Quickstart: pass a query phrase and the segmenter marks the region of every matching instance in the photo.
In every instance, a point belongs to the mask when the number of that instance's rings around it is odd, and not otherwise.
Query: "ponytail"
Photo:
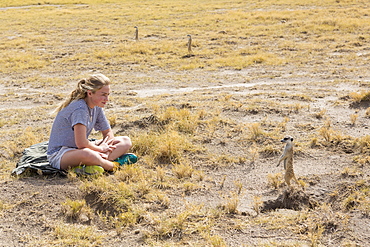
[[[87,97],[87,93],[89,90],[93,92],[94,93],[103,87],[110,84],[110,82],[109,78],[108,78],[102,74],[91,75],[88,79],[82,79],[78,82],[77,86],[70,94],[65,101],[60,104],[55,111],[57,113],[70,104],[72,101],[86,98]]]

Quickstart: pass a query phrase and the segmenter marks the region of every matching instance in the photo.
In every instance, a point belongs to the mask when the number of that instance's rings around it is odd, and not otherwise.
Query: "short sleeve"
[[[72,130],[73,128],[76,124],[82,124],[86,126],[88,126],[89,116],[87,111],[82,108],[79,108],[77,109],[71,113],[70,119],[71,125]]]
[[[103,108],[97,107],[97,117],[96,122],[94,126],[94,129],[97,131],[103,131],[109,129],[110,129],[110,125],[102,109]]]

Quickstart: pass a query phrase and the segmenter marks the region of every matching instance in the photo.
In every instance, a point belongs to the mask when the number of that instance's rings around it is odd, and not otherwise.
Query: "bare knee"
[[[130,138],[127,136],[118,136],[120,137],[115,137],[115,138],[117,142],[116,146],[122,146],[128,149],[130,149],[132,147],[132,143]]]
[[[99,163],[99,157],[100,157],[98,153],[90,149],[86,148],[85,149],[81,149],[79,154],[79,158],[81,162],[81,163],[91,165],[98,165]]]

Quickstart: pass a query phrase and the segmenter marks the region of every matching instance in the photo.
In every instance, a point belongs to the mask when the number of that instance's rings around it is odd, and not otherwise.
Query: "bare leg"
[[[64,170],[73,167],[83,164],[86,165],[98,165],[102,166],[105,170],[113,170],[113,166],[114,167],[112,162],[101,157],[101,155],[97,152],[90,149],[84,148],[85,149],[80,149],[72,150],[67,152],[62,156],[61,161],[60,168]]]
[[[132,144],[130,138],[126,136],[118,136],[120,137],[115,137],[112,143],[112,145],[114,145],[117,147],[109,154],[108,159],[112,161],[126,153],[127,153],[132,146]]]
[[[112,161],[124,154],[128,152],[132,145],[130,138],[126,136],[122,136],[118,137],[115,137],[111,145],[115,145],[117,147],[109,154],[108,159],[103,159],[99,153],[90,149],[78,149],[69,151],[64,154],[61,160],[60,169],[66,169],[77,166],[82,164],[87,165],[98,165],[102,166],[106,170],[113,170],[113,165]]]

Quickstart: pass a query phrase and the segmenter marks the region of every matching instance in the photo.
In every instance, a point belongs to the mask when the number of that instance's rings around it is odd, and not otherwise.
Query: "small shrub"
[[[318,147],[319,145],[318,138],[317,137],[313,137],[309,143],[309,146],[312,148]]]
[[[173,168],[172,169],[173,172],[176,177],[176,178],[180,179],[184,178],[188,178],[192,177],[193,172],[194,170],[191,165],[187,164],[179,163],[181,164],[175,164]]]
[[[253,199],[253,209],[257,212],[255,213],[260,214],[260,210],[263,204],[263,202],[261,196],[254,196]]]
[[[354,210],[360,210],[364,215],[368,215],[369,213],[369,206],[370,202],[369,198],[370,194],[370,187],[367,180],[358,180],[357,182],[349,185],[346,189],[346,193],[342,196],[341,205],[343,209],[347,211]]]
[[[243,188],[243,183],[239,180],[235,181],[234,180],[234,184],[236,188],[237,194],[240,195]]]
[[[208,235],[205,237],[209,244],[214,247],[225,247],[228,245],[225,242],[225,241],[221,236],[217,235]]]
[[[54,227],[53,235],[57,238],[49,245],[58,246],[97,246],[101,244],[105,234],[99,232],[98,230],[93,227],[89,226],[77,225],[65,224],[61,223]]]
[[[142,179],[139,181],[137,181],[133,187],[135,188],[136,195],[134,196],[141,198],[148,194],[152,191],[151,185],[147,179]]]
[[[165,174],[165,170],[161,167],[157,167],[156,170],[156,177],[158,182],[164,182]]]
[[[359,205],[359,202],[358,193],[354,193],[350,195],[343,200],[342,205],[343,209],[348,210],[350,210],[354,208],[358,205]]]
[[[117,216],[115,221],[114,224],[117,231],[120,232],[121,228],[124,228],[135,225],[138,221],[140,218],[140,214],[137,213],[139,212],[134,212],[130,210],[130,211],[125,212],[121,213]]]
[[[116,126],[117,122],[117,115],[115,114],[111,114],[108,118],[108,120],[110,124],[110,125],[112,128]]]
[[[275,148],[275,146],[271,145],[266,145],[260,150],[260,154],[264,157],[273,157],[279,154],[280,153],[280,149]]]
[[[249,149],[249,153],[250,161],[251,164],[256,164],[254,163],[258,160],[259,156],[259,150],[257,146],[256,145],[252,145]]]
[[[315,247],[320,246],[320,240],[322,237],[324,230],[323,226],[319,224],[312,222],[308,229],[308,239],[310,240],[311,244],[310,246]]]
[[[202,181],[206,178],[205,177],[204,171],[199,170],[195,170],[193,173],[193,175],[198,182]]]
[[[233,164],[241,162],[240,161],[240,159],[238,157],[229,155],[230,154],[224,154],[216,155],[212,154],[212,157],[209,159],[217,166],[224,166]]]
[[[349,97],[354,101],[352,102],[359,103],[365,101],[370,101],[370,91],[363,91],[359,92],[353,92],[349,94]]]
[[[353,159],[354,162],[362,166],[367,165],[369,165],[370,163],[370,156],[358,155],[357,157],[356,155]]]
[[[277,173],[275,174],[268,174],[268,185],[274,187],[272,188],[277,189],[284,183],[284,179],[282,173]]]
[[[189,218],[192,214],[193,213],[188,210],[183,211],[178,214],[173,216],[168,216],[164,219],[159,221],[157,226],[154,227],[153,230],[147,233],[147,237],[153,237],[160,240],[164,240],[170,238],[181,238],[181,236],[183,236],[185,230],[187,229]]]
[[[359,147],[360,152],[363,153],[369,154],[370,152],[370,135],[367,135],[362,137],[356,140],[357,144]]]
[[[237,209],[239,205],[239,199],[237,195],[238,194],[233,194],[229,197],[231,198],[227,198],[225,203],[226,204],[222,205],[222,209],[228,214],[236,214],[238,212]]]
[[[184,191],[186,195],[190,194],[190,192],[194,191],[198,189],[199,189],[199,185],[196,184],[192,182],[186,181],[188,182],[183,183],[182,186],[184,189]]]
[[[333,129],[327,127],[323,127],[319,130],[319,134],[323,137],[325,141],[329,143],[332,139],[334,134],[335,133]]]
[[[156,193],[155,194],[155,202],[162,206],[162,207],[167,208],[170,206],[171,202],[168,196],[162,193],[158,192]]]
[[[65,203],[63,203],[64,212],[66,216],[70,218],[75,220],[79,217],[83,210],[86,205],[86,201],[84,200],[75,200],[67,199]]]
[[[7,204],[0,200],[0,217],[2,212],[2,211],[8,209],[12,207],[11,205]]]
[[[223,189],[227,176],[225,174],[222,178],[222,179],[220,183],[220,189]]]
[[[296,103],[292,105],[291,108],[294,113],[299,113],[299,112],[303,107],[304,109],[304,106],[298,103]]]
[[[184,151],[188,151],[194,148],[187,137],[174,130],[168,130],[162,133],[151,132],[146,134],[139,135],[132,138],[135,144],[132,151],[137,153],[141,156],[147,155],[152,157],[152,159],[160,163],[178,163],[182,160]]]
[[[264,135],[264,132],[259,123],[252,123],[252,124],[248,126],[248,127],[250,134],[250,139],[257,142],[260,137]]]
[[[98,210],[107,210],[113,213],[120,212],[130,209],[134,201],[138,199],[136,196],[140,196],[135,193],[135,188],[137,191],[137,188],[125,182],[121,182],[117,181],[114,177],[107,177],[103,176],[98,178],[91,181],[87,181],[81,185],[81,189],[88,199],[90,195],[95,198],[94,204],[99,206]]]
[[[165,111],[160,118],[163,121],[172,123],[173,127],[180,132],[189,134],[193,134],[195,131],[197,127],[199,118],[202,113],[196,114],[192,114],[192,112],[188,111],[190,110],[185,108],[183,109],[178,109],[174,107],[170,107],[165,110]]]
[[[355,126],[353,125],[355,125],[358,118],[358,114],[352,114],[350,115],[350,119],[351,125]]]
[[[121,166],[119,170],[115,173],[115,178],[116,176],[117,180],[124,182],[135,182],[142,181],[144,176],[142,167],[135,165],[124,165],[126,166]]]
[[[356,177],[361,175],[363,173],[361,172],[356,168],[353,167],[349,168],[351,167],[346,167],[340,172],[342,177],[346,178],[347,177]]]
[[[322,119],[325,115],[327,111],[326,109],[321,109],[323,110],[318,111],[320,112],[314,113],[314,117],[318,119]]]

